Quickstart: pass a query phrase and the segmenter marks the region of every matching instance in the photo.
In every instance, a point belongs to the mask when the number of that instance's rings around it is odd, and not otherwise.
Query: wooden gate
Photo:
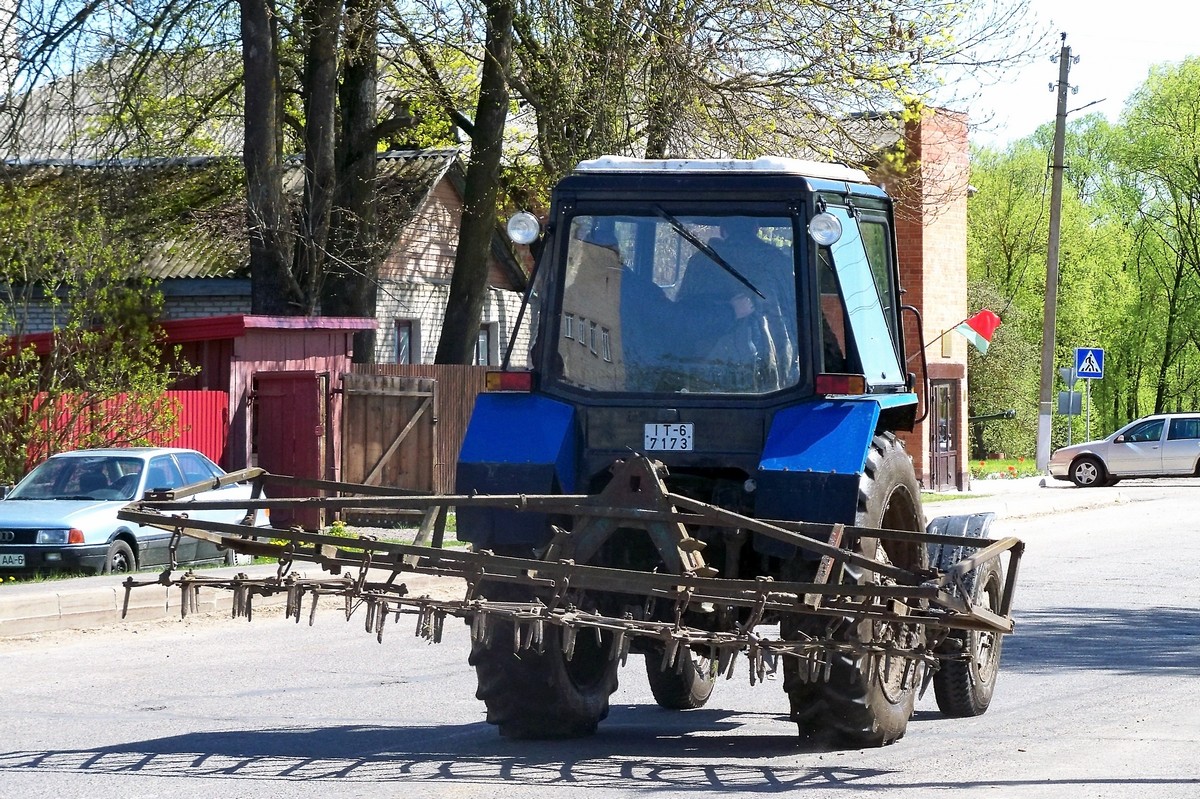
[[[427,492],[440,490],[434,475],[437,467],[438,407],[437,380],[426,378],[351,373],[342,375],[342,434],[341,479],[345,481]],[[362,510],[348,510],[343,516],[352,523],[389,522],[401,519],[383,519],[378,512],[367,513]]]
[[[253,443],[257,465],[272,473],[321,480],[325,475],[324,455],[325,451],[328,375],[309,371],[285,371],[281,372],[256,372],[254,376]],[[307,529],[320,529],[324,523],[323,510],[318,507],[293,510],[276,509],[271,512],[271,525],[283,528],[299,525]],[[276,496],[305,496],[307,489],[296,488],[288,495],[281,486],[273,490]]]

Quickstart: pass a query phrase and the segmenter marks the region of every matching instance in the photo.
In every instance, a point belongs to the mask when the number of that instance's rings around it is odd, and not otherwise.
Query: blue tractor
[[[548,586],[485,581],[480,593],[492,601],[570,605],[582,613],[644,625],[685,623],[709,636],[681,641],[644,634],[622,643],[619,624],[576,637],[571,625],[551,625],[536,648],[515,647],[509,633],[476,638],[471,656],[490,721],[513,738],[590,734],[606,715],[624,646],[643,656],[654,697],[664,707],[686,709],[704,704],[723,665],[715,639],[743,634],[755,624],[779,623],[784,691],[802,736],[831,737],[853,745],[885,745],[903,736],[918,692],[931,675],[945,713],[971,716],[986,710],[998,666],[1000,633],[993,629],[932,633],[930,602],[914,588],[962,558],[968,538],[980,542],[991,516],[940,520],[928,539],[914,466],[896,433],[913,429],[920,405],[905,339],[891,199],[861,171],[841,166],[785,159],[653,161],[607,157],[582,163],[556,187],[544,226],[527,214],[514,218],[509,233],[538,254],[530,301],[529,368],[491,374],[495,390],[479,396],[456,471],[458,494],[596,497],[598,502],[530,509],[458,506],[458,537],[496,556],[587,566],[616,576],[568,596]],[[826,586],[824,594],[798,594],[794,613],[692,599],[684,608],[649,597],[639,574],[754,583],[773,581]],[[955,592],[989,613],[1007,613],[1000,560],[987,558],[959,576]],[[659,513],[653,522],[597,516],[604,504]],[[857,591],[887,618],[859,612],[845,593]]]
[[[414,613],[418,634],[438,642],[447,615],[469,621],[479,697],[502,735],[523,739],[590,735],[607,715],[619,668],[632,655],[643,659],[653,697],[664,708],[687,710],[705,705],[718,678],[744,659],[752,683],[779,673],[801,736],[854,746],[883,746],[903,736],[918,693],[932,683],[943,714],[972,717],[987,710],[998,673],[1001,638],[1013,629],[1010,611],[1022,542],[987,537],[991,514],[924,519],[914,467],[896,433],[913,429],[920,405],[904,339],[890,199],[858,170],[783,159],[646,161],[606,158],[584,163],[556,187],[547,223],[519,214],[509,230],[538,253],[529,299],[528,366],[489,373],[461,449],[454,496],[413,496],[385,486],[306,480],[249,469],[221,481],[251,480],[267,493],[246,507],[394,508],[426,511],[418,544],[292,528],[260,541],[255,528],[190,519],[206,483],[154,494],[120,512],[123,518],[196,537],[240,553],[280,558],[277,576],[130,580],[126,586],[178,584],[188,609],[200,585],[234,590],[234,612],[249,616],[251,596],[287,592],[287,616],[300,619],[304,597],[337,596],[366,613],[366,628],[381,638],[388,619]],[[398,578],[412,572],[466,581],[463,599],[412,596]],[[441,532],[451,506],[470,552],[441,547]],[[357,578],[300,578],[288,573],[297,560]],[[303,488],[321,495],[294,499]]]

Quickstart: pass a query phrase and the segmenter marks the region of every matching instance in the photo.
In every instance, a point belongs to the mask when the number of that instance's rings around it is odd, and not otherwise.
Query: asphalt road
[[[319,614],[315,628],[284,621],[276,611],[261,610],[252,624],[211,615],[1,638],[0,797],[439,797],[632,796],[760,795],[802,790],[807,798],[876,794],[905,797],[969,794],[994,797],[1144,797],[1191,799],[1199,795],[1200,589],[1194,538],[1200,534],[1200,482],[1176,481],[1082,491],[1054,488],[992,496],[992,505],[1008,508],[993,532],[1020,535],[1028,544],[1017,600],[1018,633],[1007,639],[997,694],[987,715],[966,721],[942,718],[930,694],[921,701],[904,740],[879,750],[821,751],[798,745],[778,679],[750,687],[743,668],[718,688],[707,708],[680,714],[654,706],[639,662],[632,657],[608,718],[593,739],[549,743],[506,741],[485,723],[467,661],[467,629],[448,622],[445,642],[434,646],[412,636],[411,621],[389,627],[382,644],[331,609]],[[929,506],[929,514],[975,511],[972,499]]]

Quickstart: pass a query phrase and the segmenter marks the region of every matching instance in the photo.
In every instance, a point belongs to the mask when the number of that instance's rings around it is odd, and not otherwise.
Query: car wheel
[[[117,539],[110,543],[106,555],[102,573],[106,574],[125,573],[136,571],[136,559],[132,549],[125,540]]]
[[[1078,458],[1072,465],[1070,473],[1071,480],[1079,487],[1094,487],[1104,485],[1107,479],[1104,468],[1098,459],[1091,457]]]

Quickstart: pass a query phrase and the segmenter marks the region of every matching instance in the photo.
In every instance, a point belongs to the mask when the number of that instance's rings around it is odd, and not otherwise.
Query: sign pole
[[[1093,380],[1090,379],[1086,381],[1086,402],[1087,406],[1086,415],[1086,425],[1085,429],[1087,442],[1091,440],[1090,427],[1090,387]]]

